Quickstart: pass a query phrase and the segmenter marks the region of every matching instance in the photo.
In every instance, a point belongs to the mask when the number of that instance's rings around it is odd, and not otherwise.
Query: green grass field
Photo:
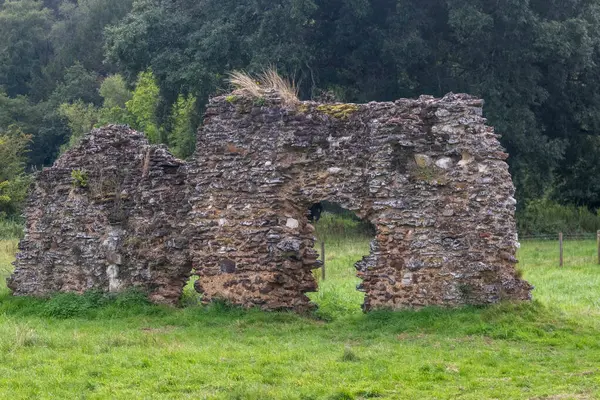
[[[524,242],[520,255],[523,275],[537,287],[533,304],[505,304],[491,307],[448,310],[433,308],[418,311],[361,313],[362,295],[354,290],[357,281],[351,264],[368,252],[368,240],[356,236],[327,242],[327,279],[311,298],[322,306],[315,317],[304,317],[288,313],[266,313],[240,310],[220,304],[172,309],[148,305],[138,296],[132,294],[108,301],[93,293],[83,298],[65,295],[46,301],[10,297],[5,288],[0,289],[0,399],[13,399],[421,399],[600,399],[600,266],[596,265],[595,242],[566,243],[567,267],[558,269],[557,243]],[[8,275],[15,248],[15,241],[0,242],[0,275]]]

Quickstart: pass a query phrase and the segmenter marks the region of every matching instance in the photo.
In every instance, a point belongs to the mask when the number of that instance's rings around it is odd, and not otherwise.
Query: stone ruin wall
[[[317,290],[312,270],[319,266],[314,245],[314,228],[306,217],[311,204],[326,200],[338,204],[372,223],[377,230],[368,255],[356,265],[365,295],[364,309],[418,307],[428,305],[492,304],[504,299],[529,300],[531,287],[515,273],[517,242],[514,191],[504,152],[492,128],[485,126],[481,101],[466,95],[449,95],[440,100],[424,96],[416,100],[363,104],[321,104],[310,102],[287,105],[273,92],[259,100],[238,94],[213,98],[207,108],[204,126],[199,133],[196,153],[187,165],[171,156],[162,146],[150,146],[140,134],[114,125],[94,131],[37,178],[27,209],[27,235],[21,244],[15,272],[9,283],[15,294],[45,295],[56,291],[119,290],[133,286],[149,291],[152,301],[175,304],[190,273],[199,276],[195,286],[206,302],[220,298],[241,306],[305,311],[313,307],[305,293]],[[104,168],[118,170],[120,192],[114,191],[98,200],[93,185],[103,181]],[[90,171],[87,188],[73,186],[73,169]],[[119,218],[110,217],[118,208]]]
[[[25,213],[27,218],[25,238],[20,242],[13,276],[7,282],[15,295],[45,296],[57,292],[73,292],[82,293],[89,290],[116,292],[128,288],[136,288],[148,292],[151,300],[157,303],[176,304],[181,294],[181,288],[189,277],[191,266],[187,252],[188,238],[181,233],[186,224],[187,206],[185,202],[185,177],[181,161],[170,155],[164,146],[150,146],[144,135],[125,127],[109,126],[91,132],[78,145],[61,156],[52,168],[46,168],[38,175],[30,193]],[[73,179],[73,171],[80,172],[79,179]]]
[[[314,249],[313,227],[307,222],[306,213],[311,204],[325,200],[337,203],[369,221],[376,227],[377,235],[371,246],[371,254],[356,265],[365,295],[364,309],[432,305],[488,304],[504,299],[528,299],[530,286],[516,277],[514,268],[517,243],[514,215],[515,208],[514,189],[505,160],[508,156],[502,149],[492,128],[485,126],[481,101],[464,95],[450,95],[443,99],[425,98],[361,105],[328,105],[306,102],[294,107],[280,105],[277,98],[268,99],[269,107],[258,107],[249,98],[223,97],[213,99],[208,109],[204,128],[198,138],[198,150],[188,176],[193,185],[191,223],[205,231],[192,243],[194,262],[200,277],[196,287],[209,298],[225,297],[237,304],[258,304],[269,309],[290,306],[299,309],[308,308],[310,303],[304,292],[317,290],[311,271],[316,265],[317,255]]]

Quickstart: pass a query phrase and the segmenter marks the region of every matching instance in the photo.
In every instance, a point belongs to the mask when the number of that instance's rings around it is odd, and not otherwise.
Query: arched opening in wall
[[[180,303],[182,307],[194,306],[202,304],[202,299],[203,295],[196,290],[194,285],[199,278],[197,273],[192,272],[185,285],[183,288]]]
[[[315,250],[322,256],[322,246],[325,251],[324,268],[315,269],[313,273],[318,284],[318,291],[308,294],[309,298],[319,306],[317,313],[321,317],[327,319],[333,319],[340,316],[361,311],[361,307],[364,301],[364,294],[356,288],[362,282],[357,276],[355,264],[370,254],[370,243],[374,239],[376,231],[374,226],[369,222],[358,217],[355,213],[340,206],[339,204],[324,201],[312,205],[308,214],[312,224],[315,228]]]

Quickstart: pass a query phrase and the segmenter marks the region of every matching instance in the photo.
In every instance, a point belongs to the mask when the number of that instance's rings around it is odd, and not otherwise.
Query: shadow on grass
[[[351,314],[327,323],[312,316],[304,316],[289,312],[263,312],[257,309],[247,310],[219,302],[206,306],[193,306],[180,309],[150,304],[141,292],[128,292],[115,296],[91,291],[83,295],[59,294],[47,299],[14,297],[5,292],[0,295],[0,315],[19,317],[34,317],[48,319],[74,319],[95,321],[122,319],[137,320],[159,326],[166,325],[189,327],[262,331],[266,333],[272,330],[288,334],[297,334],[302,331],[314,331],[333,340],[374,340],[392,335],[403,335],[409,337],[421,337],[431,335],[446,337],[480,336],[498,340],[512,340],[539,343],[551,346],[565,343],[566,338],[572,346],[587,346],[600,347],[596,334],[598,327],[586,320],[575,320],[558,309],[550,308],[538,302],[526,303],[507,303],[485,307],[466,307],[458,309],[448,309],[432,307],[414,311],[376,311],[366,314]]]

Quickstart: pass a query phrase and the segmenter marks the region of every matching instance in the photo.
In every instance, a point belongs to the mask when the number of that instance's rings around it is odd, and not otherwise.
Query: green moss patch
[[[317,107],[318,111],[338,119],[347,119],[360,108],[356,104],[340,103],[338,104],[324,104]]]

